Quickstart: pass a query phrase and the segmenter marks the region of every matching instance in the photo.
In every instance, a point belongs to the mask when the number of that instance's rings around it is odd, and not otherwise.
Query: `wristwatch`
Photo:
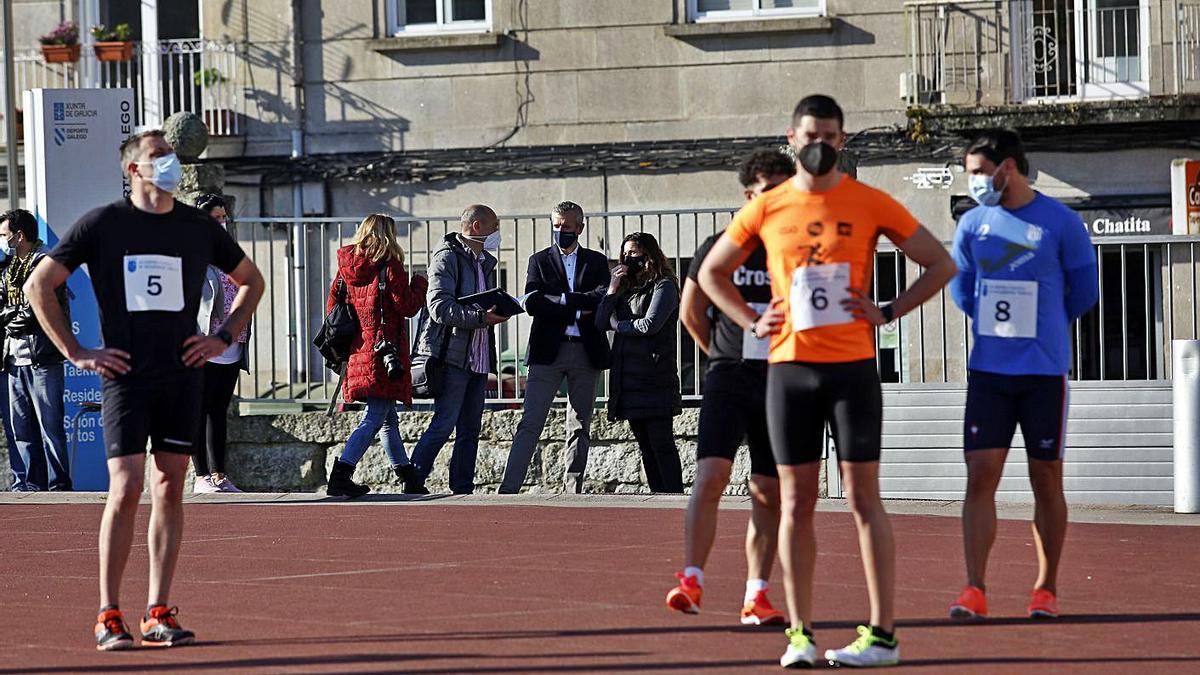
[[[890,323],[894,320],[894,316],[895,310],[892,302],[887,304],[882,306],[881,305],[880,310],[885,320],[885,324]]]
[[[760,315],[756,316],[747,329],[751,334],[754,338],[758,339],[756,328],[757,327],[757,323],[762,317],[761,313]]]
[[[224,328],[220,328],[215,334],[215,336],[222,340],[227,346],[231,346],[234,340],[232,335]]]

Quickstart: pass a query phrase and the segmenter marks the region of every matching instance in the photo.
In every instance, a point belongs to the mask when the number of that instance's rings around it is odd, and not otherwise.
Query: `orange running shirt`
[[[792,361],[838,363],[870,359],[875,357],[874,329],[868,322],[847,317],[822,319],[802,331],[793,329],[792,294],[805,298],[820,310],[836,311],[827,294],[837,290],[815,287],[835,285],[818,281],[807,275],[819,274],[830,280],[843,279],[848,267],[849,286],[870,291],[877,238],[882,234],[898,245],[919,230],[920,224],[900,203],[881,191],[844,176],[834,189],[818,194],[797,189],[791,180],[751,201],[736,214],[724,236],[745,251],[751,250],[761,242],[767,252],[773,296],[783,298],[786,318],[782,331],[773,337],[769,358],[772,363]],[[797,275],[797,269],[820,265],[824,267],[803,270]],[[799,290],[793,288],[797,276],[801,278]]]

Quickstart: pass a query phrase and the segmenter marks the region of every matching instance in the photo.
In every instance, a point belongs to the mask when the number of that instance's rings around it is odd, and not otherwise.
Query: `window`
[[[689,17],[694,21],[719,21],[776,18],[804,16],[822,16],[825,12],[825,0],[688,0]]]
[[[428,33],[433,32],[483,32],[491,29],[491,0],[389,0],[389,16],[392,34]]]

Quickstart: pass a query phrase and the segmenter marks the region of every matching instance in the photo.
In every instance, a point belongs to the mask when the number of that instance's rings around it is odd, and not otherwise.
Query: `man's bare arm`
[[[925,268],[921,276],[892,302],[893,317],[898,318],[908,313],[932,297],[956,275],[957,268],[949,254],[939,241],[927,230],[922,227],[898,246],[907,258]],[[862,289],[850,289],[854,296],[843,303],[857,318],[866,320],[874,325],[882,325],[887,322],[881,311]]]
[[[250,321],[265,288],[265,282],[258,268],[248,257],[244,257],[238,265],[228,276],[240,287],[232,305],[230,313],[222,327],[236,338]],[[188,367],[202,367],[209,359],[222,353],[228,347],[219,337],[196,335],[186,339],[183,346],[185,351],[182,360]]]
[[[696,282],[689,278],[684,281],[681,303],[681,321],[698,346],[705,354],[709,354],[709,346],[712,329],[712,323],[708,314],[708,309],[713,305]]]
[[[698,276],[700,289],[719,310],[743,328],[748,328],[758,316],[752,307],[745,301],[732,280],[732,275],[749,257],[751,252],[742,249],[725,236],[721,236],[703,261]]]

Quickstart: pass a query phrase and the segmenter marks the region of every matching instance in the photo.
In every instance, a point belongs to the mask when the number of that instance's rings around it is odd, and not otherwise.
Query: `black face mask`
[[[799,149],[797,153],[800,162],[805,171],[814,176],[824,176],[834,168],[837,162],[838,152],[833,146],[823,142],[813,142]]]
[[[625,256],[623,262],[631,273],[638,273],[645,269],[645,256]]]
[[[553,237],[558,247],[565,250],[571,248],[576,242],[578,238],[578,233],[561,230],[553,230]]]

